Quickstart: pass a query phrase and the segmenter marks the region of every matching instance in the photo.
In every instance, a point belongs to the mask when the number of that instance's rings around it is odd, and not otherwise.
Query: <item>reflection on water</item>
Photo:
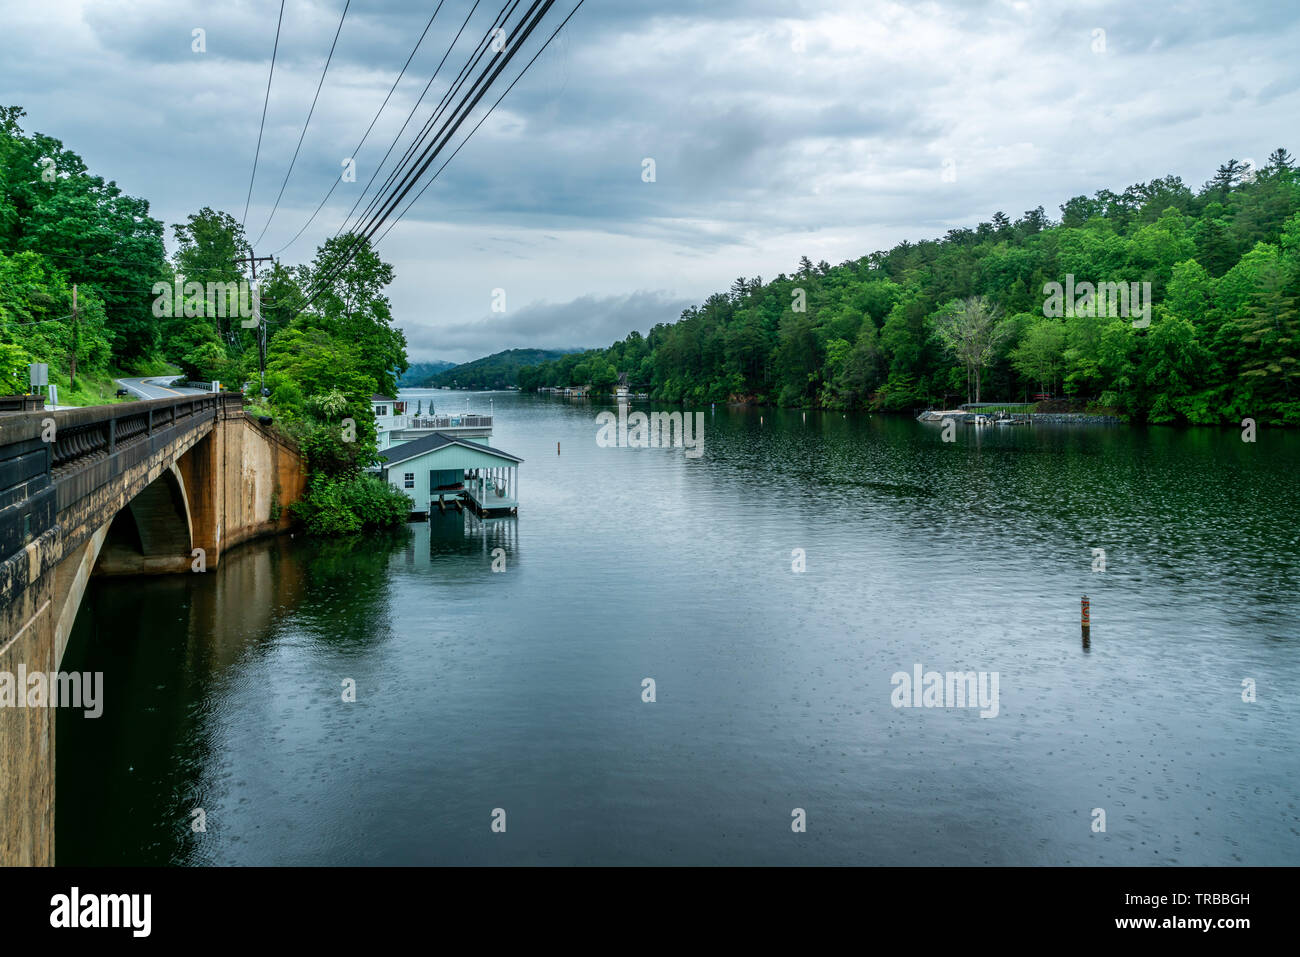
[[[903,419],[720,409],[705,412],[706,453],[596,446],[595,405],[499,394],[494,445],[523,456],[520,516],[486,522],[454,512],[391,535],[328,543],[280,539],[237,548],[210,574],[93,584],[63,667],[106,672],[106,714],[97,721],[59,715],[57,852],[60,863],[483,863],[1280,864],[1300,861],[1300,815],[1295,796],[1300,634],[1297,591],[1300,437],[1268,432],[1252,447],[1232,432],[1085,428],[964,429],[947,445],[936,428]],[[963,708],[893,708],[891,675],[923,669],[1000,673],[998,717]],[[1080,644],[1081,595],[1091,597],[1091,646]],[[808,833],[790,832],[793,808],[807,809]],[[490,832],[495,807],[507,809],[507,834]],[[1092,547],[1106,548],[1107,572],[1092,573]],[[1106,809],[1107,833],[1092,833],[1092,810]],[[657,701],[641,701],[643,678],[656,680]],[[1242,702],[1244,679],[1255,679],[1258,701]],[[207,832],[190,829],[195,808],[205,811]],[[806,572],[792,572],[793,550],[804,549]]]

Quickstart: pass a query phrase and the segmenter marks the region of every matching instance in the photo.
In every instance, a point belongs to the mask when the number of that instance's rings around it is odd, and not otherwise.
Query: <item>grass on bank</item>
[[[59,406],[72,406],[81,407],[133,401],[138,397],[130,395],[121,398],[116,394],[119,387],[115,379],[125,377],[180,375],[180,370],[164,361],[155,359],[137,362],[125,369],[94,370],[89,372],[79,371],[74,386],[65,370],[51,367],[49,371],[49,382],[57,386]]]

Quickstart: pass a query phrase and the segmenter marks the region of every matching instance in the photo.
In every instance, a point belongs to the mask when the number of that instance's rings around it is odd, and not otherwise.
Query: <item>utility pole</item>
[[[260,394],[264,398],[268,392],[265,386],[266,330],[265,322],[261,315],[260,298],[260,290],[257,290],[257,275],[256,271],[258,262],[270,262],[274,260],[272,256],[255,257],[252,248],[248,245],[248,256],[235,258],[234,263],[248,263],[250,267],[253,285],[258,299],[256,307],[257,313],[259,360]]]
[[[72,294],[72,323],[73,327],[72,350],[70,361],[70,390],[75,389],[75,377],[77,373],[77,355],[79,344],[78,304],[77,289],[77,284],[74,282]]]

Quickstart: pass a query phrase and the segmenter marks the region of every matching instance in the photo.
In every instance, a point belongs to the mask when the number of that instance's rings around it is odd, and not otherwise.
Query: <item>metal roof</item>
[[[385,450],[389,454],[380,456],[381,463],[391,466],[451,445],[460,446],[478,452],[485,452],[520,464],[522,459],[507,452],[479,443],[438,432],[433,432],[426,436],[409,442],[405,442]]]

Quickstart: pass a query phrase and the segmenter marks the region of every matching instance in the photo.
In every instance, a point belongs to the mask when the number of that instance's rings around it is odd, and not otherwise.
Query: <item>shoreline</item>
[[[1129,421],[1117,416],[1092,413],[1069,413],[1049,412],[1047,413],[1015,413],[1019,424],[1112,425],[1129,425]],[[931,411],[927,410],[915,416],[917,422],[935,423],[950,419],[963,424],[974,424],[977,417],[990,418],[984,413],[957,411]]]

